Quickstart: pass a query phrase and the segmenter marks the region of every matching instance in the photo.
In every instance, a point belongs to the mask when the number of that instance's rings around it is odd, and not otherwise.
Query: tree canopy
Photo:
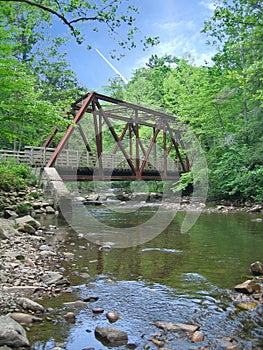
[[[263,49],[262,2],[258,0],[221,0],[217,5],[211,18],[204,23],[203,33],[207,35],[209,44],[218,49],[213,58],[213,65],[196,66],[191,57],[181,57],[152,55],[146,65],[136,70],[127,85],[117,78],[111,79],[106,89],[107,93],[117,98],[156,109],[160,108],[178,117],[191,128],[200,141],[208,162],[210,183],[209,197],[215,199],[225,198],[239,201],[252,200],[263,201],[263,120],[262,116],[263,102],[262,86],[263,82]],[[45,0],[38,2],[27,0],[16,0],[4,1],[0,0],[0,33],[1,37],[0,64],[0,116],[1,126],[0,147],[19,149],[25,144],[40,145],[55,125],[66,123],[61,116],[68,104],[87,91],[78,82],[75,74],[71,69],[61,48],[65,39],[59,36],[49,36],[49,29],[55,18],[64,23],[76,40],[90,47],[88,34],[90,30],[99,30],[105,25],[121,47],[128,50],[139,44],[143,46],[155,44],[157,38],[142,38],[135,25],[136,15],[139,10],[132,5],[132,1],[111,0],[89,1],[70,0],[56,1]],[[127,28],[126,39],[120,38],[119,29],[123,26]],[[193,178],[189,176],[184,178],[185,184]]]

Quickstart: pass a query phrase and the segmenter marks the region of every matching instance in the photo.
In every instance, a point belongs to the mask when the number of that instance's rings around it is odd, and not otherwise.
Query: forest
[[[212,65],[197,66],[191,57],[180,57],[152,55],[146,65],[134,71],[132,77],[126,85],[118,78],[112,78],[104,88],[104,94],[129,102],[162,110],[178,117],[191,128],[201,144],[206,156],[209,172],[209,199],[216,200],[224,199],[242,202],[248,201],[263,202],[263,89],[263,25],[262,21],[263,5],[260,0],[221,0],[217,5],[212,16],[203,26],[203,32],[207,37],[208,45],[212,45],[216,50]],[[136,42],[136,17],[137,9],[132,6],[132,1],[128,1],[123,13],[117,11],[122,1],[102,1],[100,5],[76,0],[64,0],[59,2],[46,0],[40,2],[22,1],[0,1],[0,33],[1,37],[0,64],[0,118],[1,124],[0,149],[20,150],[26,145],[41,146],[54,126],[65,128],[68,122],[63,119],[63,111],[75,100],[89,91],[88,87],[81,86],[67,61],[67,55],[62,50],[67,38],[57,35],[53,36],[49,35],[53,17],[57,16],[70,30],[71,34],[81,46],[86,39],[76,25],[79,23],[94,22],[94,31],[105,23],[114,34],[122,26],[127,26],[127,39],[121,42],[116,39],[116,45],[128,50],[137,45],[144,47],[155,45],[159,39],[146,37],[142,40]],[[191,176],[187,176],[184,181],[191,182]]]

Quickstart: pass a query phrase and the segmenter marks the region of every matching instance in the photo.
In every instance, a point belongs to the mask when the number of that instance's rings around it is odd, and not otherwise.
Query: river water
[[[75,229],[70,228],[67,222],[61,217],[45,217],[42,224],[52,224],[58,227],[56,238],[62,240],[64,246],[59,250],[73,252],[76,259],[72,262],[63,262],[64,273],[69,276],[74,293],[61,295],[55,298],[41,300],[42,305],[55,309],[43,323],[31,326],[28,335],[34,350],[48,350],[63,344],[67,350],[90,349],[109,349],[108,345],[103,345],[94,335],[95,326],[110,326],[105,316],[106,312],[116,310],[122,317],[112,326],[124,330],[128,333],[130,348],[135,344],[137,349],[143,349],[149,344],[148,350],[157,348],[149,339],[162,330],[150,323],[158,321],[199,325],[205,336],[204,342],[197,344],[191,343],[187,336],[179,332],[170,332],[165,336],[166,342],[164,348],[171,349],[226,349],[227,341],[231,340],[231,344],[238,344],[238,349],[263,349],[263,334],[262,307],[247,311],[237,311],[233,302],[234,286],[249,278],[249,267],[252,262],[263,259],[263,222],[255,219],[263,219],[262,214],[250,214],[243,212],[218,213],[214,212],[203,212],[188,233],[181,233],[180,228],[185,216],[185,212],[177,212],[170,224],[160,233],[151,235],[151,227],[143,227],[147,231],[143,243],[136,245],[134,240],[122,248],[111,247],[112,241],[112,232],[104,238],[108,227],[115,228],[117,236],[126,235],[157,214],[158,205],[146,205],[135,210],[118,211],[105,207],[93,207],[88,210],[96,219],[104,225],[104,235],[93,230],[85,213],[75,214]],[[74,310],[77,316],[75,325],[65,322],[63,315],[72,309],[63,308],[63,302],[86,298],[91,295],[97,295],[99,299],[83,308]],[[92,311],[93,307],[105,309],[104,313],[95,315]],[[125,345],[117,349],[128,349]],[[106,246],[101,248],[103,239]]]

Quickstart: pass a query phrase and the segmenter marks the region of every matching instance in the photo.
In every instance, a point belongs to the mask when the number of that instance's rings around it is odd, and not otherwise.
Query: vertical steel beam
[[[129,125],[129,145],[130,157],[132,160],[133,152],[133,138],[132,129],[133,131],[132,126],[133,126],[130,122]]]
[[[136,109],[135,114],[135,138],[136,156],[136,179],[139,180],[141,179],[140,166],[140,159],[139,144],[140,140],[139,137],[139,133],[138,116],[138,112]]]
[[[163,130],[163,143],[164,159],[164,177],[168,176],[167,175],[167,155],[168,157],[167,148],[167,139],[166,135],[167,137],[166,130],[166,123],[164,123]]]
[[[103,170],[102,153],[101,137],[100,132],[100,115],[98,116],[99,122],[98,124],[97,115],[95,111],[93,114],[94,129],[95,133],[96,145],[97,154],[99,166],[99,175],[100,177],[103,176]]]
[[[138,138],[138,142],[141,150],[142,151],[144,156],[146,155],[146,152],[144,147],[140,139],[141,138]],[[133,130],[135,135],[136,135],[136,131],[135,128],[136,128],[133,124],[132,126]]]
[[[173,135],[172,131],[168,123],[167,124],[167,128],[170,135],[172,139],[172,142],[174,146],[176,153],[177,158],[178,158],[184,172],[185,172],[189,171],[186,166],[183,160],[179,150],[178,143],[175,139]]]

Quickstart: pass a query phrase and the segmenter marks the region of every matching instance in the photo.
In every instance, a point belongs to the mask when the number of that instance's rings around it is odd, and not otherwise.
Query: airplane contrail
[[[96,48],[95,49],[96,51],[102,58],[110,67],[123,81],[126,85],[128,82],[128,80],[113,66],[101,52]]]

